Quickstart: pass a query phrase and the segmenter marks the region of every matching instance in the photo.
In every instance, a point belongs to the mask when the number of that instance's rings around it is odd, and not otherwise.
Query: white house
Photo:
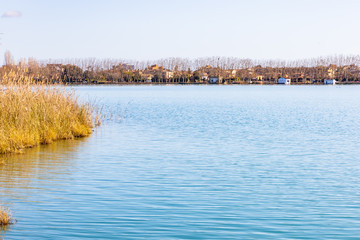
[[[155,77],[151,74],[145,74],[142,76],[144,80],[144,82],[149,83],[153,82],[152,81],[152,78]]]
[[[325,79],[324,82],[325,85],[335,85],[336,84],[336,80],[334,79]]]
[[[279,78],[277,82],[279,84],[281,84],[290,85],[291,81],[291,79],[281,78]]]
[[[203,72],[200,73],[201,80],[205,81],[209,80],[208,74]]]

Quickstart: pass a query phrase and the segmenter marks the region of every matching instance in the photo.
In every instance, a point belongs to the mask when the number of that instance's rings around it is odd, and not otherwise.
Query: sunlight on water
[[[97,99],[110,117],[89,138],[60,142],[27,150],[24,154],[8,156],[0,167],[0,202],[11,209],[18,222],[7,229],[0,230],[0,236],[11,239],[71,239],[82,238],[109,239],[356,239],[360,233],[360,163],[360,110],[360,86],[137,86],[105,87],[77,87],[82,99]]]

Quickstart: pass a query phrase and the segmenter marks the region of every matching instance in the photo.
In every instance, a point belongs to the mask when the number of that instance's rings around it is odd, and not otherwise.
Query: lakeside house
[[[168,80],[174,77],[174,72],[156,64],[154,65],[148,66],[146,69],[140,72],[141,78],[145,80],[145,82],[149,83],[150,82],[159,82],[170,81]]]
[[[336,80],[334,79],[324,79],[324,84],[327,85],[335,85],[336,84]]]
[[[222,83],[223,78],[220,76],[210,76],[209,79],[209,83],[212,84],[218,84]]]
[[[204,72],[200,72],[200,77],[202,81],[208,81],[209,79],[208,74]]]
[[[281,78],[279,78],[277,82],[278,84],[282,84],[289,85],[291,84],[291,79]]]
[[[151,83],[153,78],[154,78],[154,75],[150,74],[146,74],[141,72],[140,71],[141,79],[144,83]]]
[[[146,69],[151,70],[162,70],[165,69],[161,66],[157,66],[159,65],[155,64],[150,66]]]
[[[162,77],[165,79],[169,79],[174,77],[174,72],[170,71],[171,70],[164,69],[162,72]]]

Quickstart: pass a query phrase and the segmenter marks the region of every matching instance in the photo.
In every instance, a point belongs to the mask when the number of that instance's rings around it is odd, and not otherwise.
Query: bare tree
[[[15,65],[15,61],[10,51],[8,50],[7,50],[4,55],[5,65],[7,66],[11,66]]]

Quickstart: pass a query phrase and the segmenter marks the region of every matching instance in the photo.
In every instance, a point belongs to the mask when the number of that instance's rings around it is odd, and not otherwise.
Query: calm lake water
[[[360,239],[360,86],[89,86],[76,88],[82,99],[89,99],[101,105],[108,118],[89,138],[65,141],[28,150],[24,154],[8,157],[0,168],[0,202],[11,209],[18,223],[0,231],[0,238],[11,239],[79,239],[83,238],[106,239]]]

